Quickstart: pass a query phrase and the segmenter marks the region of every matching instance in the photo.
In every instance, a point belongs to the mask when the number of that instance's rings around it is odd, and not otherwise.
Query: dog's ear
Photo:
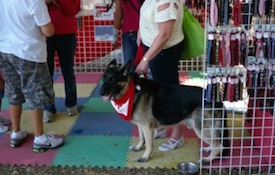
[[[112,59],[110,63],[108,64],[107,69],[112,67],[116,67],[117,66],[117,62],[116,59]]]
[[[123,75],[123,76],[127,76],[130,72],[131,64],[131,58],[122,69]]]

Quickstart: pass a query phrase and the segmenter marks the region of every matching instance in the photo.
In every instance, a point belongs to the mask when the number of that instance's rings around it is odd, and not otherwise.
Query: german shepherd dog
[[[203,89],[199,87],[180,85],[170,85],[154,82],[156,81],[141,78],[136,74],[134,74],[129,71],[131,65],[129,61],[124,67],[117,67],[115,58],[108,64],[107,68],[102,77],[103,83],[100,90],[100,94],[105,101],[111,100],[111,102],[121,98],[127,91],[130,87],[130,82],[134,82],[135,86],[135,90],[133,94],[132,118],[128,120],[130,121],[138,126],[140,140],[137,145],[128,148],[133,151],[140,151],[145,143],[146,148],[144,154],[140,157],[136,158],[136,162],[147,162],[152,151],[153,143],[153,132],[155,128],[172,125],[184,122],[187,122],[189,127],[193,128],[198,137],[204,140],[210,146],[203,151],[210,151],[209,156],[202,159],[203,163],[210,162],[223,152],[224,148],[228,146],[228,132],[226,124],[226,112],[223,112],[223,104],[221,103],[214,104],[215,110],[212,109],[212,104],[205,104],[205,108],[209,107],[210,110],[202,110],[202,95]],[[201,127],[202,123],[205,129],[202,133]]]

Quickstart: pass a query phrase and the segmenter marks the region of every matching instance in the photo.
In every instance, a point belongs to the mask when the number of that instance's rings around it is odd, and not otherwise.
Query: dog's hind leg
[[[223,146],[221,143],[220,133],[221,127],[221,122],[216,120],[212,121],[210,121],[205,123],[205,125],[208,129],[203,132],[203,140],[210,146],[206,148],[209,149],[210,153],[208,157],[206,157],[202,158],[202,163],[208,163],[213,160],[219,158],[219,154],[220,156],[222,154]],[[215,122],[214,123],[214,124],[211,123]],[[210,127],[211,125],[213,127]],[[208,125],[209,127],[207,127]]]
[[[144,132],[145,142],[146,148],[144,153],[142,157],[139,157],[134,161],[139,162],[144,162],[148,161],[150,155],[152,151],[153,145],[153,128],[151,128],[149,124],[142,126],[143,134]]]
[[[223,148],[223,147],[220,143],[219,141],[212,141],[212,144],[210,154],[208,157],[204,157],[202,160],[202,163],[208,163],[215,159],[220,158],[217,156],[221,155]]]
[[[223,151],[223,146],[221,145],[220,140],[221,139],[219,134],[220,132],[221,131],[217,130],[221,128],[221,122],[215,119],[212,119],[212,111],[206,110],[204,112],[204,119],[202,119],[201,120],[202,112],[201,108],[197,108],[192,114],[192,120],[190,120],[190,123],[194,131],[197,135],[197,136],[210,146],[206,147],[201,150],[205,152],[210,152],[210,156],[202,158],[202,163],[207,163],[218,157],[218,155],[221,154],[222,149]],[[204,120],[203,125],[204,129],[202,133],[202,120]]]
[[[139,125],[138,124],[139,137],[139,141],[137,145],[136,146],[132,145],[129,147],[129,150],[134,151],[140,151],[142,148],[144,144],[145,140],[144,139],[144,135],[142,127]]]

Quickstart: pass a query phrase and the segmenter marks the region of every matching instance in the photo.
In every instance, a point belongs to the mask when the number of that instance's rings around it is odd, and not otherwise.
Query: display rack
[[[221,155],[218,159],[205,165],[201,163],[201,169],[208,170],[208,174],[233,174],[234,171],[237,174],[254,174],[275,173],[275,115],[274,111],[275,105],[275,49],[274,0],[255,1],[251,0],[208,0],[205,5],[208,13],[205,26],[207,39],[207,44],[205,62],[205,69],[207,82],[204,99],[209,102],[224,102],[229,117],[223,119],[229,124],[228,128],[231,134],[228,139],[231,141],[228,149],[230,154],[225,156]],[[207,147],[206,145],[201,141],[201,148]],[[228,138],[210,138],[214,140],[219,139],[223,140]],[[201,150],[201,157],[206,156]],[[215,116],[210,120],[215,120]],[[215,112],[216,108],[211,109]],[[219,128],[223,130],[226,128]]]

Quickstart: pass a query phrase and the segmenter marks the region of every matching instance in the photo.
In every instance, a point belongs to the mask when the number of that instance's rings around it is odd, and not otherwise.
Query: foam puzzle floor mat
[[[192,131],[183,126],[184,145],[176,150],[168,152],[162,152],[158,150],[158,146],[166,141],[166,138],[162,139],[155,139],[153,151],[150,161],[143,163],[135,163],[135,158],[143,154],[143,150],[140,152],[133,152],[129,151],[129,146],[138,142],[138,136],[137,127],[131,123],[123,120],[115,113],[109,102],[104,102],[99,95],[99,89],[101,85],[101,74],[92,73],[86,74],[81,73],[76,75],[77,85],[79,115],[71,117],[66,114],[64,86],[64,81],[62,75],[56,74],[54,80],[54,88],[56,97],[55,102],[57,110],[58,111],[51,123],[44,123],[44,129],[46,133],[53,131],[55,136],[60,136],[65,138],[65,142],[64,146],[57,149],[49,150],[42,153],[36,153],[32,152],[33,134],[33,130],[30,118],[25,103],[23,113],[21,119],[21,128],[31,134],[19,148],[10,148],[10,131],[5,133],[0,133],[0,164],[35,166],[53,165],[68,166],[75,166],[122,167],[133,167],[142,168],[153,167],[176,168],[178,163],[184,161],[189,161],[196,162],[199,158],[199,146],[197,137]],[[180,77],[181,82],[190,81],[194,75],[199,77],[197,73],[190,74],[186,73],[182,73]],[[9,116],[8,107],[8,102],[5,97],[2,102],[2,114],[7,117]],[[171,128],[169,128],[169,135],[171,132]]]

